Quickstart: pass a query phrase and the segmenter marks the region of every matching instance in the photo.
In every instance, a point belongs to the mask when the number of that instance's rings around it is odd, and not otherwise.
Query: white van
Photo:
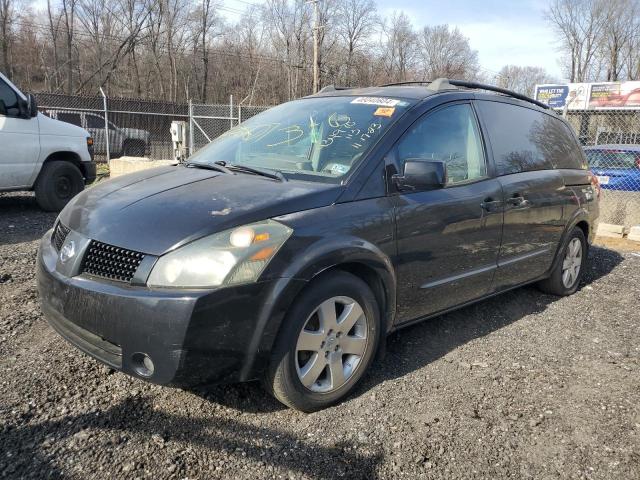
[[[93,140],[87,131],[82,128],[50,118],[38,112],[35,99],[32,94],[25,95],[0,72],[0,191],[23,190],[34,190],[38,204],[45,210],[54,211],[61,210],[71,198],[84,189],[85,184],[92,182],[96,175],[96,167],[93,158]]]

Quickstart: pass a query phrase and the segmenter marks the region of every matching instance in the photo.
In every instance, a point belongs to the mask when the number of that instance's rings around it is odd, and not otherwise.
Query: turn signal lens
[[[256,261],[265,260],[271,257],[275,252],[275,247],[271,246],[262,249],[252,256],[250,258],[251,261]]]

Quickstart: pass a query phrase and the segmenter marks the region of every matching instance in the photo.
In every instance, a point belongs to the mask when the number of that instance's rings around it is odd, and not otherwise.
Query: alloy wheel
[[[298,337],[295,359],[298,378],[306,388],[314,392],[329,393],[343,386],[355,373],[367,349],[368,340],[368,321],[360,304],[352,298],[344,296],[336,296],[322,302],[308,318]]]
[[[573,238],[569,243],[566,250],[566,254],[562,266],[562,281],[565,288],[572,288],[577,280],[579,275],[582,262],[582,252],[583,250],[582,243],[579,238]]]

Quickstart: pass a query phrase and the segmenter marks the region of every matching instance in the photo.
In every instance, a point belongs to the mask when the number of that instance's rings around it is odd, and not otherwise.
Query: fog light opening
[[[141,376],[146,377],[151,377],[154,372],[154,364],[151,358],[144,353],[138,352],[134,354],[133,353],[132,358],[133,368],[135,372]]]

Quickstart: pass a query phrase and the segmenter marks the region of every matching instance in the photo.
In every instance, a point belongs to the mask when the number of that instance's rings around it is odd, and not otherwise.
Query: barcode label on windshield
[[[358,97],[349,103],[356,104],[362,104],[379,106],[388,107],[394,107],[400,103],[400,100],[390,98],[380,97]]]

